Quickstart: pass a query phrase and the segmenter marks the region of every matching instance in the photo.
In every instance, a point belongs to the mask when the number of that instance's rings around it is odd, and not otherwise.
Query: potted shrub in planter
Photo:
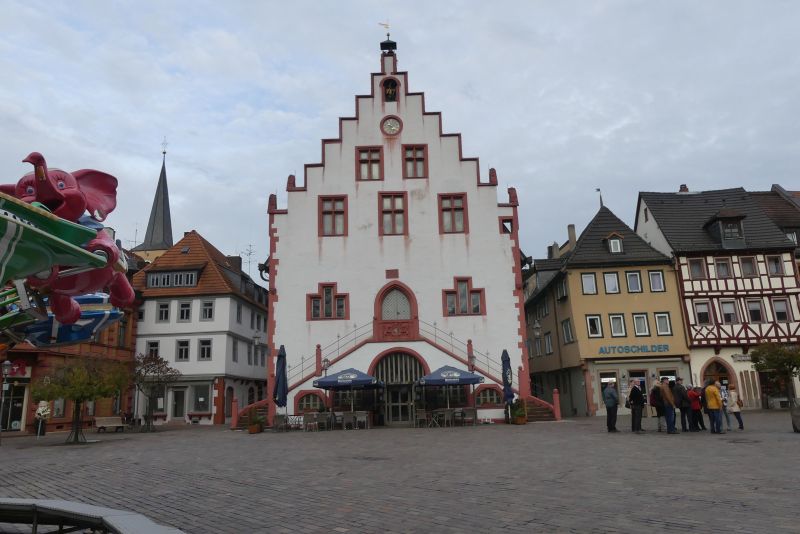
[[[257,413],[255,409],[251,409],[248,413],[248,433],[251,434],[259,433],[263,431],[263,426],[265,422],[264,418]]]
[[[527,424],[527,413],[525,404],[522,399],[518,398],[513,403],[511,407],[511,417],[513,424],[522,425]]]

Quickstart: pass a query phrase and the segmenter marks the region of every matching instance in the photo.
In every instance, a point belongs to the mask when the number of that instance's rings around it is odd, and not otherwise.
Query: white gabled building
[[[474,370],[486,378],[473,397],[468,387],[450,390],[452,405],[479,405],[478,418],[501,418],[501,353],[505,348],[511,356],[514,386],[524,398],[530,395],[523,307],[516,192],[509,187],[507,199],[498,204],[497,179],[493,169],[482,179],[478,159],[462,157],[460,134],[443,134],[441,113],[426,111],[424,94],[410,91],[407,72],[398,71],[392,40],[381,44],[380,72],[371,75],[370,94],[356,97],[356,116],[339,120],[339,138],[322,140],[322,163],[306,164],[302,185],[289,176],[286,208],[279,208],[275,194],[269,199],[270,281],[268,344],[274,357],[280,344],[287,348],[290,414],[318,408],[323,403],[337,407],[350,402],[312,387],[316,377],[354,367],[387,383],[385,390],[359,394],[356,403],[373,414],[373,424],[412,424],[415,407],[435,405],[445,394],[428,390],[426,400],[413,384],[421,375],[445,365]],[[274,358],[269,359],[270,393],[274,378]]]
[[[143,301],[139,310],[136,353],[156,352],[182,373],[180,380],[166,389],[155,408],[157,423],[179,421],[206,424],[224,424],[232,415],[234,397],[240,407],[266,398],[266,368],[267,290],[255,283],[241,268],[241,257],[225,256],[195,231],[189,231],[182,239],[134,276],[133,284]],[[140,394],[135,415],[142,418],[146,412],[145,401]]]

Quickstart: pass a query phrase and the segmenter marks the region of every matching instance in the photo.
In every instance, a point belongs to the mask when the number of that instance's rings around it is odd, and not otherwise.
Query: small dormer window
[[[722,221],[723,239],[728,240],[742,239],[742,230],[741,221]]]
[[[618,254],[623,252],[622,239],[614,237],[608,240],[609,251],[613,254]]]
[[[384,102],[397,102],[397,90],[398,84],[396,80],[392,79],[386,79],[383,84],[383,90]]]

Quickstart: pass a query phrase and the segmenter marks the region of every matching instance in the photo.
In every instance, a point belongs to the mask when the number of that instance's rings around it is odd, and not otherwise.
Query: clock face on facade
[[[388,135],[396,135],[401,129],[401,125],[400,121],[396,118],[392,117],[388,117],[383,120],[381,124],[381,128],[384,133]]]

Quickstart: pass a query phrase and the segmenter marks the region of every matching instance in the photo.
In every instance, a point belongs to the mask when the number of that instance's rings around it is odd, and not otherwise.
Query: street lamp
[[[0,390],[0,417],[1,419],[4,412],[5,392],[8,387],[8,377],[10,373],[12,366],[10,360],[6,359],[2,365],[2,373],[3,379],[2,390]],[[0,437],[2,432],[2,421],[0,421]]]
[[[327,372],[329,368],[331,363],[329,359],[328,358],[324,358],[322,361],[322,368],[324,371],[326,378],[327,376]]]

